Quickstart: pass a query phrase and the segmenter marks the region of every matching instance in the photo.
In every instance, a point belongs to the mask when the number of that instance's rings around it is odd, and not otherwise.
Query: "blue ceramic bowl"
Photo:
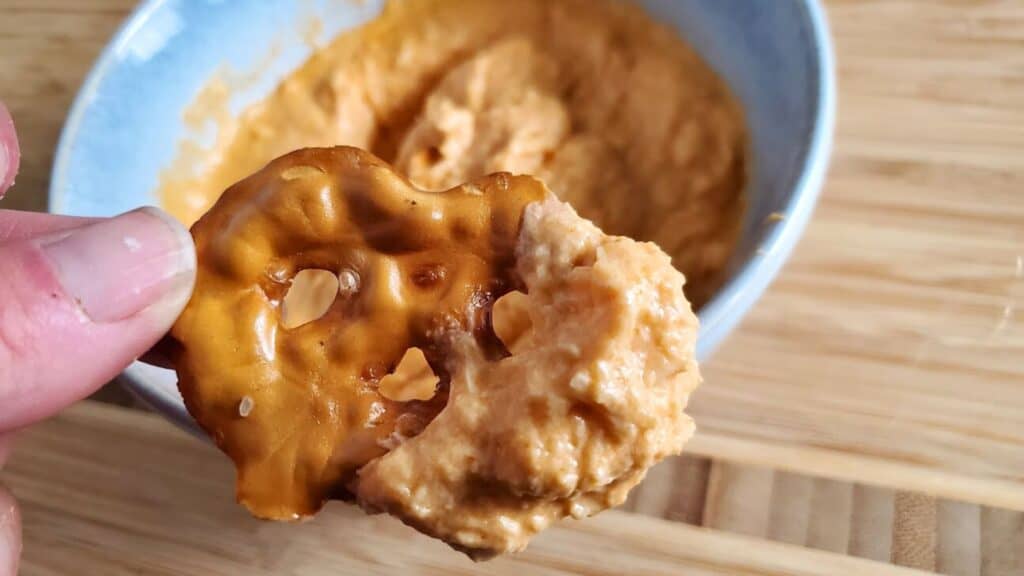
[[[52,212],[90,216],[113,215],[143,205],[156,205],[157,174],[173,159],[176,144],[186,135],[181,115],[206,81],[223,65],[241,71],[266,66],[260,80],[231,100],[236,111],[266,95],[281,78],[309,57],[308,24],[314,17],[322,23],[324,39],[375,17],[384,0],[340,3],[332,0],[235,2],[219,0],[143,0],[106,49],[76,99],[59,144],[51,183],[50,208]],[[835,107],[833,56],[824,11],[817,0],[639,0],[658,18],[676,28],[727,81],[745,109],[752,138],[752,176],[748,190],[749,206],[743,236],[733,262],[729,281],[700,313],[702,328],[698,357],[705,360],[765,290],[791,252],[812,213],[829,158]],[[177,393],[173,372],[136,364],[124,373],[130,389],[180,425],[194,426]],[[267,64],[267,48],[270,43],[279,47]]]

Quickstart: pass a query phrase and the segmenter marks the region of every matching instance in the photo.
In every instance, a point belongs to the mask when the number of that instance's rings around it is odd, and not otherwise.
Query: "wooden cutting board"
[[[763,300],[706,367],[707,381],[693,400],[700,432],[690,449],[699,454],[888,488],[844,487],[858,527],[869,526],[877,509],[892,523],[893,508],[914,510],[914,497],[894,498],[893,488],[1024,510],[1024,95],[1024,3],[1005,0],[827,0],[839,58],[840,116],[834,160],[817,212],[797,252]],[[18,121],[25,157],[16,187],[0,207],[42,209],[57,135],[72,99],[96,55],[134,4],[134,0],[0,0],[0,94]],[[781,510],[811,498],[802,479],[716,461],[706,520],[715,525],[791,540],[783,526],[751,511],[751,498],[766,492]],[[74,531],[83,526],[99,535],[86,539],[94,567],[121,557],[96,544],[125,524],[111,524],[96,512],[89,517],[97,526],[58,522],[62,499],[43,500],[35,509],[32,532],[41,544],[85,537]],[[666,513],[666,495],[688,472],[664,467],[641,490],[635,508],[650,513]],[[1021,517],[1000,515],[986,524],[1007,537],[1001,547],[1015,551],[1024,537]],[[23,482],[77,499],[42,467]],[[884,559],[890,550],[850,533],[848,551]],[[110,456],[95,473],[114,477],[122,464]],[[171,488],[164,484],[162,501],[172,509],[150,515],[175,515]],[[132,432],[108,430],[105,442],[131,441]],[[603,522],[632,530],[634,525],[613,516]],[[735,554],[762,547],[740,539]],[[112,494],[101,500],[111,510],[122,510]],[[706,534],[677,526],[671,534]],[[932,506],[931,519],[950,516]],[[1009,566],[1024,566],[1024,551]],[[30,559],[47,556],[30,550]]]
[[[702,430],[691,448],[699,454],[1024,510],[1024,2],[1008,0],[828,0],[839,63],[839,125],[832,169],[815,217],[794,256],[773,287],[705,368],[706,384],[694,398],[693,412]],[[43,209],[53,149],[70,101],[97,53],[134,4],[134,0],[0,0],[0,95],[11,108],[23,136],[23,173],[3,207]]]
[[[818,208],[806,234],[778,280],[706,368],[706,385],[694,398],[693,412],[704,437],[696,448],[706,454],[1024,510],[1024,1],[946,0],[835,0],[827,2],[835,38],[839,68],[839,119],[832,168]]]
[[[273,575],[459,574],[534,575],[585,574],[598,576],[641,575],[829,575],[897,576],[923,573],[868,561],[613,511],[585,521],[563,523],[539,536],[525,553],[476,565],[460,554],[385,517],[368,517],[348,505],[332,504],[314,520],[294,526],[253,520],[233,499],[233,473],[226,459],[209,445],[174,429],[156,416],[96,403],[85,403],[21,435],[2,480],[10,485],[23,506],[25,542],[22,574]]]

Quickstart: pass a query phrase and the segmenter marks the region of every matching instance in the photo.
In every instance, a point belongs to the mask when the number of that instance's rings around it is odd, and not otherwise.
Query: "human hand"
[[[189,299],[195,279],[195,254],[191,236],[178,222],[156,208],[143,208],[111,219],[88,219],[0,210],[0,469],[8,455],[13,431],[47,417],[96,390],[155,344],[169,329]],[[0,576],[15,575],[21,548],[20,517],[12,495],[0,486]],[[9,114],[0,102],[0,198],[13,180],[18,164],[18,148]]]

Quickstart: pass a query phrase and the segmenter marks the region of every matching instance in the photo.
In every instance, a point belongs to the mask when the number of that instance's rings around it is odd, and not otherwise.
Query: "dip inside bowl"
[[[151,0],[141,5],[110,44],[80,92],[61,138],[51,186],[51,211],[90,216],[112,215],[146,204],[167,205],[169,177],[182,195],[199,186],[186,176],[192,162],[203,162],[214,151],[231,150],[221,142],[234,118],[264,99],[314,52],[339,33],[375,20],[384,8],[384,2],[263,2],[241,8],[235,4],[180,0]],[[722,272],[700,311],[702,330],[697,357],[706,359],[768,285],[790,252],[811,213],[826,166],[834,111],[832,60],[823,13],[816,1],[763,2],[755,0],[724,3],[699,0],[649,0],[638,2],[654,18],[679,34],[724,81],[742,109],[746,138],[742,178],[746,183],[741,220],[737,215],[738,240],[730,254],[723,254]],[[127,381],[135,392],[179,423],[192,423],[177,394],[174,373],[138,364],[126,371]],[[667,94],[654,84],[617,89],[658,110]],[[712,232],[731,225],[728,219],[708,223],[699,211],[680,226],[707,225]],[[606,208],[595,202],[611,219],[636,207],[627,202]],[[665,210],[650,210],[641,219],[666,226]],[[613,171],[609,163],[597,163],[583,177]],[[650,231],[618,230],[597,219],[611,231],[643,237]],[[663,188],[691,184],[676,175]],[[651,199],[635,193],[635,202],[649,209]],[[370,101],[381,93],[368,77]],[[293,147],[354,142],[299,142]],[[395,62],[418,55],[395,53]],[[453,36],[461,33],[456,25],[448,29]],[[354,62],[363,56],[355,46]],[[625,62],[626,71],[639,63]],[[624,78],[607,78],[621,84]]]

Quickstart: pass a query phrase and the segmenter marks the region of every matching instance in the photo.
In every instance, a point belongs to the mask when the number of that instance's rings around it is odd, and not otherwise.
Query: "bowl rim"
[[[168,0],[142,0],[125,18],[106,45],[102,49],[75,96],[59,135],[47,195],[47,212],[61,214],[64,208],[67,189],[66,179],[73,141],[78,134],[87,107],[94,101],[100,81],[107,75],[107,70],[117,63],[116,55],[134,32],[143,26]]]
[[[815,108],[809,141],[800,155],[802,169],[782,212],[784,219],[767,232],[756,254],[746,259],[699,313],[702,334],[697,343],[698,361],[706,361],[772,283],[802,236],[817,203],[828,169],[833,143],[837,105],[837,85],[834,48],[827,16],[822,0],[801,0],[800,7],[805,11],[815,53],[809,60],[816,83]],[[75,97],[59,136],[48,192],[48,212],[60,214],[65,205],[67,169],[73,142],[79,131],[86,109],[93,100],[99,84],[134,31],[145,25],[149,18],[169,0],[143,0],[127,17],[101,52]],[[150,385],[138,361],[127,368],[119,379],[137,398],[179,426],[194,433],[202,433],[179,399],[169,397]]]
[[[817,92],[814,102],[816,107],[809,141],[802,153],[802,170],[793,188],[793,192],[782,210],[783,220],[771,229],[762,241],[756,254],[748,258],[700,312],[703,341],[698,340],[698,360],[707,360],[774,280],[802,237],[819,198],[828,170],[832,151],[837,107],[837,84],[834,49],[826,11],[821,0],[803,0],[802,6],[807,13],[816,54],[814,72],[817,79]]]

